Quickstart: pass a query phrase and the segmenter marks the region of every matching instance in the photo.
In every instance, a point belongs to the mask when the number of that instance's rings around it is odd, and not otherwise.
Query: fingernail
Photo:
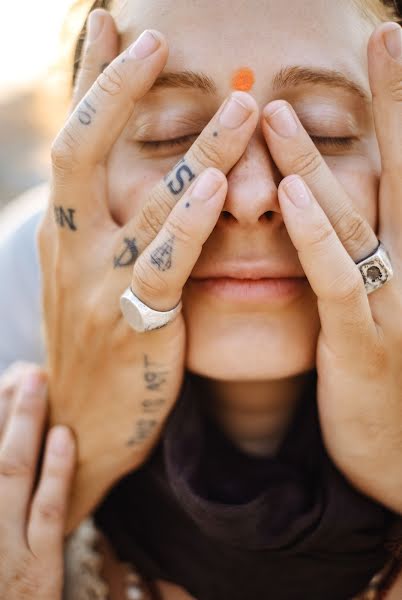
[[[26,395],[45,396],[47,391],[47,383],[44,379],[42,374],[36,373],[29,373],[25,378],[22,385],[22,392]]]
[[[225,127],[230,129],[234,129],[239,127],[247,120],[251,113],[252,109],[243,103],[247,100],[241,100],[236,94],[232,94],[232,96],[226,102],[220,115],[220,123]]]
[[[69,451],[71,447],[71,441],[70,434],[68,430],[65,426],[55,426],[52,430],[50,434],[49,448],[51,452],[60,456],[66,455]]]
[[[265,118],[270,126],[279,136],[287,138],[296,134],[298,127],[297,122],[292,112],[287,104],[281,101],[279,102],[274,102],[266,106],[263,113]]]
[[[311,200],[307,189],[303,181],[299,177],[295,176],[294,178],[288,178],[283,186],[286,194],[291,202],[298,208],[304,208],[309,205]]]
[[[148,30],[145,30],[131,47],[129,52],[131,56],[137,59],[143,59],[149,56],[155,52],[160,46],[160,40],[152,33]]]
[[[90,13],[88,20],[88,40],[93,43],[99,36],[103,28],[105,20],[105,16],[99,12],[95,11]]]
[[[216,171],[209,169],[201,174],[195,186],[191,195],[196,198],[203,200],[207,200],[215,194],[222,184],[222,178],[217,175]]]
[[[388,52],[392,58],[397,59],[402,56],[402,29],[398,24],[397,27],[387,30],[384,34],[384,42]]]

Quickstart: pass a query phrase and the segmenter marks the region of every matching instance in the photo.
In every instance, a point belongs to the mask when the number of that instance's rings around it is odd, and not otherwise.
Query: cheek
[[[119,225],[123,225],[135,216],[146,202],[152,189],[166,173],[165,169],[160,169],[154,164],[149,163],[134,158],[129,151],[125,150],[123,143],[117,143],[109,156],[107,168],[108,186],[108,195],[110,211],[114,219]]]
[[[379,174],[374,167],[364,157],[346,161],[328,157],[327,162],[333,172],[342,185],[351,200],[352,204],[357,210],[368,222],[375,231],[377,229],[378,215],[378,201],[379,183],[380,179]]]

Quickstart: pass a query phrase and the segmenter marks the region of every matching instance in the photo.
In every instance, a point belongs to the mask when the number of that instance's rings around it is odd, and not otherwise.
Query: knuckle
[[[349,211],[341,215],[338,219],[334,221],[334,228],[340,232],[340,236],[343,243],[347,243],[352,242],[360,246],[364,246],[371,239],[371,231],[363,217],[355,211],[351,214]]]
[[[402,78],[398,76],[398,78],[392,81],[390,85],[390,95],[392,100],[398,103],[402,103]]]
[[[146,262],[144,259],[136,262],[134,269],[133,278],[135,282],[135,288],[139,290],[140,297],[154,299],[159,299],[163,294],[167,293],[169,288],[168,283],[165,278],[163,278],[150,262]]]
[[[55,501],[45,500],[43,499],[37,502],[36,511],[41,521],[59,524],[64,518],[64,513],[65,513],[63,504]]]
[[[223,151],[214,143],[208,139],[201,139],[200,143],[196,144],[192,150],[193,155],[195,159],[202,167],[207,168],[211,166],[219,166],[224,164],[224,160]]]
[[[166,216],[170,212],[171,208],[165,196],[160,191],[156,191],[150,201],[142,208],[140,219],[140,228],[142,224],[149,232],[155,236],[158,234],[164,224]]]
[[[31,464],[23,458],[9,457],[5,455],[0,456],[0,480],[2,477],[5,481],[10,478],[19,478],[30,477],[32,469]]]
[[[75,139],[67,124],[57,137],[56,137],[51,146],[51,160],[53,168],[57,173],[71,172],[76,164],[75,152],[76,144]]]
[[[174,215],[172,214],[169,219],[166,223],[165,227],[170,237],[172,237],[182,243],[186,245],[191,244],[193,237],[189,231],[188,232],[188,227],[178,215]]]
[[[303,177],[308,177],[313,175],[318,172],[321,166],[322,162],[322,158],[316,150],[310,150],[301,154],[292,161],[291,171],[296,173]]]
[[[309,238],[309,243],[315,252],[327,252],[328,244],[331,244],[335,242],[334,230],[328,223],[324,223],[317,226],[312,230],[310,240]]]
[[[98,77],[96,81],[96,85],[101,92],[106,94],[109,96],[113,96],[119,94],[122,90],[124,85],[122,76],[113,64],[110,64]]]

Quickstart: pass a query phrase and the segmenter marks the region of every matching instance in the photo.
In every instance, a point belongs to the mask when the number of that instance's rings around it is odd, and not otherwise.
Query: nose
[[[244,154],[227,175],[228,183],[228,191],[225,203],[218,222],[219,226],[232,227],[240,226],[249,227],[254,226],[258,223],[270,222],[271,226],[275,224],[279,225],[283,223],[278,198],[278,187],[282,177],[271,157],[263,136],[256,134],[251,140]]]

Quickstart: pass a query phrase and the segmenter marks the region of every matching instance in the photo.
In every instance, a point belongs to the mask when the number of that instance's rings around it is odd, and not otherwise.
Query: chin
[[[236,311],[212,310],[201,303],[184,304],[184,311],[187,333],[187,358],[186,369],[198,375],[215,380],[234,381],[257,381],[281,379],[299,375],[316,367],[316,348],[320,325],[316,302],[301,302],[286,311]]]

